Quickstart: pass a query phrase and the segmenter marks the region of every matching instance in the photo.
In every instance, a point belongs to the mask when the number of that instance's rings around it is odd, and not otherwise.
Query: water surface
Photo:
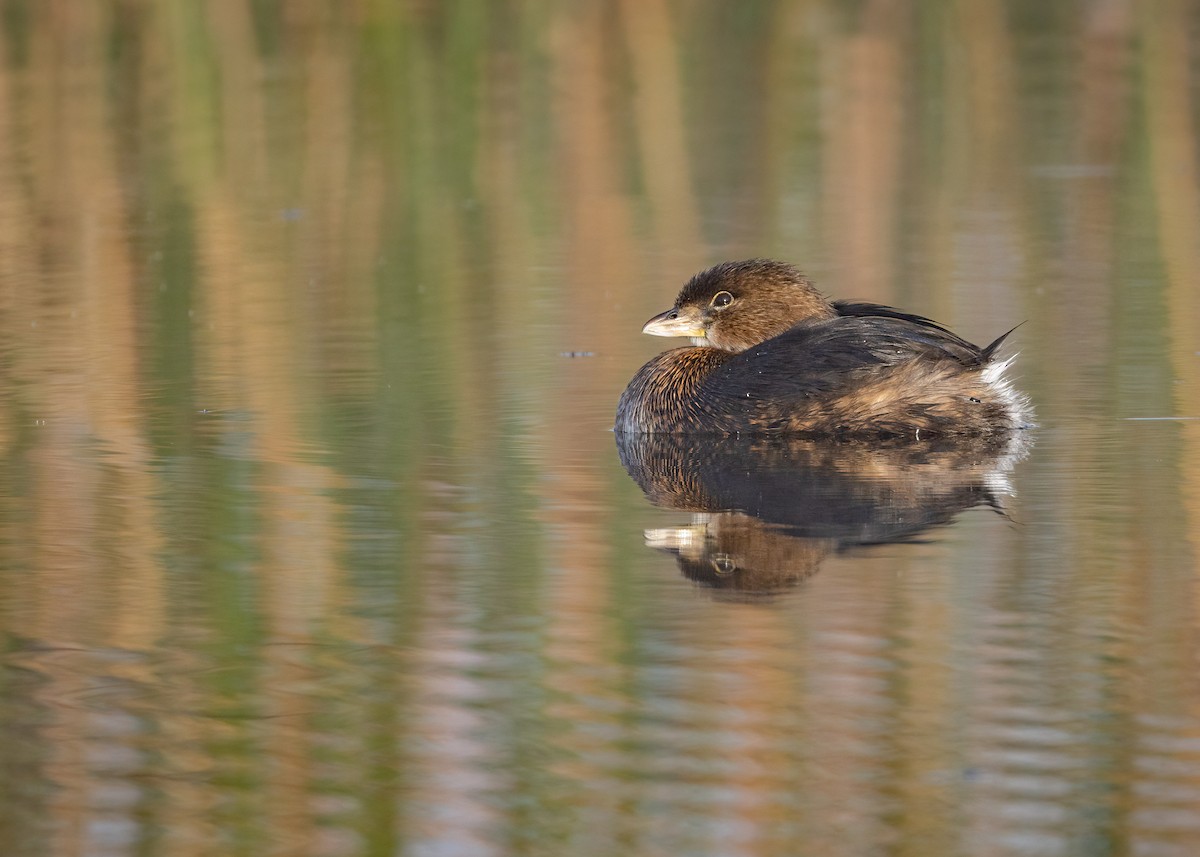
[[[0,4],[0,834],[5,855],[847,855],[1192,855],[1200,851],[1200,598],[1196,581],[1200,502],[1200,15],[1187,2],[1004,3],[531,3],[7,2]],[[755,255],[796,261],[830,294],[902,305],[984,343],[1015,324],[1016,383],[1033,398],[1040,426],[1014,447],[649,442],[622,446],[609,429],[617,396],[638,365],[665,345],[637,332],[700,267]]]

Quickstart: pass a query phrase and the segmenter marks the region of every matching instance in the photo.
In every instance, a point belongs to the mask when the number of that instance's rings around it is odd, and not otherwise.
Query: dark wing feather
[[[981,354],[982,358],[985,363],[991,360],[994,356],[996,352],[1009,336],[1025,322],[1021,322],[997,338],[987,346],[982,349]]]
[[[944,332],[949,333],[948,329],[926,317],[902,311],[892,307],[865,301],[843,300],[837,300],[832,304],[839,316],[861,317],[865,316],[886,317],[908,322],[921,326],[931,327]]]
[[[841,304],[842,314],[832,319],[804,322],[773,338],[727,358],[702,381],[696,393],[697,406],[730,432],[876,432],[887,435],[909,435],[920,429],[938,433],[960,433],[1003,418],[1003,405],[992,401],[981,372],[1003,337],[984,350],[926,319],[872,304]]]
[[[967,365],[978,365],[988,359],[1005,337],[1000,338],[988,347],[992,350],[983,351],[977,346],[963,339],[943,326],[926,317],[904,312],[888,306],[860,301],[841,300],[832,303],[839,316],[850,318],[885,318],[894,320],[903,324],[902,330],[912,337],[941,347],[946,353]]]
[[[888,314],[844,316],[825,321],[802,323],[769,340],[739,353],[714,370],[704,383],[700,395],[715,403],[722,400],[739,412],[754,409],[754,403],[803,400],[849,389],[877,377],[878,369],[914,362],[942,363],[955,362],[967,369],[984,365],[982,350],[935,324],[923,324]]]

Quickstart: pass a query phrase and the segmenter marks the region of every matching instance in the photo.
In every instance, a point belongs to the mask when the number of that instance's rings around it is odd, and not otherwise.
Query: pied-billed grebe
[[[682,289],[673,308],[649,320],[642,331],[653,335],[690,337],[697,346],[674,349],[654,357],[636,373],[619,400],[615,429],[624,432],[655,433],[778,434],[854,436],[990,435],[1009,432],[1029,425],[1028,401],[1002,378],[1008,363],[994,358],[1007,333],[982,349],[930,320],[873,303],[826,300],[800,271],[785,263],[757,259],[720,264],[693,277]]]

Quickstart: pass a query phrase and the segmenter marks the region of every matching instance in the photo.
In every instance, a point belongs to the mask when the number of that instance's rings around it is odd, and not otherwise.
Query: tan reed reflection
[[[684,93],[678,71],[680,43],[668,3],[663,0],[621,0],[620,9],[624,46],[632,57],[632,74],[638,85],[633,95],[633,122],[639,137],[640,168],[647,185],[647,196],[655,215],[655,240],[681,255],[695,251],[701,246],[690,159],[685,140]]]
[[[1187,40],[1190,4],[1164,1],[1139,5],[1139,16],[1145,71],[1145,104],[1152,177],[1161,253],[1167,272],[1167,314],[1169,321],[1170,351],[1175,378],[1173,393],[1176,415],[1200,419],[1200,351],[1196,332],[1200,331],[1200,193],[1200,167],[1196,151],[1196,94],[1188,76],[1197,59],[1195,45]],[[1198,556],[1200,552],[1200,451],[1193,445],[1187,448],[1182,472],[1184,493],[1191,514],[1188,529]]]
[[[556,16],[549,36],[554,79],[559,80],[552,115],[563,143],[555,167],[561,186],[560,208],[566,218],[561,236],[566,256],[563,273],[568,285],[559,308],[562,350],[572,350],[585,341],[589,351],[607,353],[614,349],[625,284],[634,284],[641,271],[635,251],[633,212],[621,190],[620,166],[624,157],[609,101],[614,45],[605,35],[603,8],[598,4],[584,4]],[[567,394],[540,412],[544,422],[541,441],[553,454],[544,468],[553,488],[538,498],[547,529],[547,567],[560,571],[546,582],[551,605],[546,652],[552,663],[546,682],[567,689],[566,697],[548,709],[562,723],[586,722],[597,716],[580,702],[589,698],[607,701],[600,723],[616,721],[622,707],[621,670],[612,668],[620,655],[619,642],[613,638],[607,616],[617,608],[607,570],[612,551],[605,536],[608,510],[596,506],[597,475],[583,463],[597,460],[605,434],[595,426],[574,418],[591,391],[616,380],[612,366],[593,360],[580,366],[570,363],[563,368],[577,371]],[[602,777],[605,772],[589,761],[602,749],[583,735],[568,734],[559,740],[573,750],[553,767],[563,779],[584,782]],[[628,835],[618,795],[598,793],[596,807],[616,825],[602,835],[621,841]]]
[[[895,264],[893,253],[901,159],[903,154],[903,112],[901,108],[903,45],[912,38],[905,31],[912,22],[903,5],[885,0],[873,0],[864,6],[858,25],[845,34],[835,33],[832,46],[823,53],[829,129],[826,199],[828,208],[826,239],[835,264],[843,267],[840,291],[877,302],[892,293]]]
[[[1149,687],[1168,679],[1173,663],[1191,662],[1200,646],[1200,580],[1193,572],[1200,553],[1200,444],[1194,420],[1200,419],[1200,287],[1200,165],[1197,158],[1197,95],[1190,74],[1198,58],[1195,41],[1187,38],[1196,28],[1192,4],[1162,0],[1138,5],[1138,24],[1144,72],[1144,95],[1152,186],[1158,220],[1159,250],[1166,269],[1166,303],[1170,358],[1175,380],[1170,398],[1177,416],[1190,420],[1181,425],[1178,438],[1180,507],[1172,518],[1191,541],[1193,573],[1183,585],[1190,586],[1190,597],[1170,595],[1170,604],[1147,592],[1139,619],[1149,627],[1156,658],[1138,658]],[[1182,775],[1160,770],[1164,747],[1191,750],[1200,739],[1200,701],[1155,700],[1149,697],[1138,701],[1154,714],[1138,731],[1137,761],[1141,762],[1143,790],[1158,788],[1172,794],[1180,813],[1188,802],[1180,793],[1195,792],[1200,785],[1195,765],[1200,755],[1189,751],[1192,766]],[[1137,799],[1139,791],[1135,788],[1129,818],[1131,827],[1159,840],[1176,843],[1195,841],[1197,827],[1162,818],[1163,812]],[[1165,613],[1177,615],[1177,631],[1168,638],[1160,636],[1165,623],[1160,620]],[[1151,534],[1161,523],[1146,522]]]
[[[138,407],[146,391],[138,353],[137,268],[124,234],[131,216],[118,176],[119,154],[106,114],[103,38],[107,15],[95,5],[61,17],[41,6],[27,50],[38,75],[23,76],[6,67],[0,81],[9,108],[1,152],[9,234],[25,245],[11,255],[3,290],[18,296],[9,341],[14,344],[10,381],[23,391],[20,410],[34,425],[19,429],[26,437],[30,483],[26,556],[7,633],[65,652],[97,647],[136,651],[152,646],[163,631],[163,571],[153,559],[163,543],[148,445],[141,428]],[[93,811],[84,795],[110,795],[107,779],[91,760],[104,730],[81,703],[98,690],[96,680],[70,656],[48,662],[36,699],[49,713],[43,732],[42,774],[62,788],[46,801],[50,853],[80,853],[88,849]],[[138,664],[115,661],[112,674],[121,678],[145,677]]]

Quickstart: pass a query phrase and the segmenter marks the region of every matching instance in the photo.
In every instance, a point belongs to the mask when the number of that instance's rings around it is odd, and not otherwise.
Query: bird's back
[[[1001,339],[983,350],[931,321],[872,304],[836,304],[843,314],[829,320],[802,323],[725,361],[711,372],[695,394],[709,412],[721,413],[725,430],[733,432],[854,435],[981,434],[1018,427],[1024,422],[1021,400],[996,373],[987,371]]]

